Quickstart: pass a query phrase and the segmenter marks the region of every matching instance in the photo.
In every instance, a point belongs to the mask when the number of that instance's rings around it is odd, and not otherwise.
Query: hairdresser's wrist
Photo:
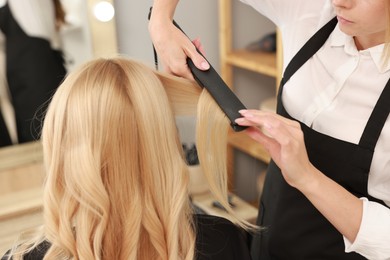
[[[294,183],[290,183],[290,185],[301,191],[304,195],[305,194],[315,193],[318,189],[321,184],[321,180],[323,176],[323,174],[311,164],[309,164],[309,166],[302,172],[301,177],[296,179]]]
[[[152,15],[150,20],[153,22],[156,21],[157,23],[159,22],[163,22],[167,21],[171,23],[173,20],[173,18],[177,4],[178,4],[178,0],[155,0],[153,4],[153,6]]]

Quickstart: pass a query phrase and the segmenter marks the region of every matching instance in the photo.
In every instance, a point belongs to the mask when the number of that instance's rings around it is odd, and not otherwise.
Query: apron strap
[[[389,114],[390,110],[390,104],[389,106],[390,98],[390,78],[380,96],[373,110],[367,123],[359,143],[361,146],[369,149],[374,151],[375,147]]]
[[[284,85],[298,69],[318,51],[323,45],[330,35],[334,29],[337,23],[337,18],[335,17],[331,20],[313,35],[297,53],[290,62],[286,68],[284,72],[282,80],[281,85]]]

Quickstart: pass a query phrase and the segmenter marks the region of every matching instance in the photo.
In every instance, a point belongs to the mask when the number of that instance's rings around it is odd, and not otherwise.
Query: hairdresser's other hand
[[[195,46],[199,49],[202,54],[204,54],[203,47],[199,39],[195,39],[192,43],[187,36],[174,26],[171,19],[167,19],[159,18],[159,15],[152,14],[149,24],[149,29],[150,35],[159,57],[164,66],[164,68],[168,73],[194,80],[187,64],[187,57],[191,58],[197,68],[201,70],[205,70],[209,69],[209,64],[196,50]]]
[[[243,116],[235,121],[242,126],[250,126],[246,131],[249,136],[264,146],[269,153],[273,160],[280,168],[285,179],[289,185],[299,189],[303,188],[312,182],[316,172],[314,166],[310,163],[305,146],[303,133],[299,123],[285,118],[270,112],[255,110],[243,110],[239,113]]]

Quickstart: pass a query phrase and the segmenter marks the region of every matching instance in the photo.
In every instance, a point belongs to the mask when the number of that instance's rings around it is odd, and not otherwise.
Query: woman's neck
[[[359,51],[362,50],[363,50],[382,44],[385,42],[385,36],[384,32],[382,32],[368,36],[355,36],[353,37],[356,47]]]

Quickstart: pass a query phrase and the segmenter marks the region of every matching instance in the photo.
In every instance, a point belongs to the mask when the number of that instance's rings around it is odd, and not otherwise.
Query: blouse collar
[[[357,50],[353,37],[347,35],[340,30],[337,25],[331,36],[331,47],[344,47],[344,51],[349,55],[354,56],[365,55],[370,55],[376,65],[379,73],[384,73],[390,70],[390,62],[384,66],[382,60],[382,55],[384,48],[384,44],[377,45],[362,51]]]

